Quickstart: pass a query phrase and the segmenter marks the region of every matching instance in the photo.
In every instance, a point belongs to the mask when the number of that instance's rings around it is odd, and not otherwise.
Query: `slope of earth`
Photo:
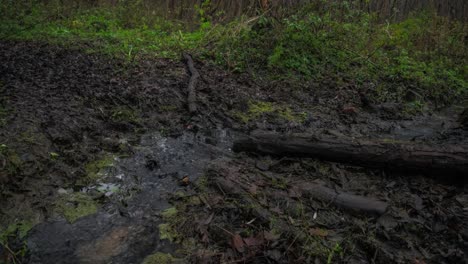
[[[164,60],[147,60],[132,64],[117,60],[40,43],[4,42],[0,43],[0,170],[1,196],[0,203],[1,261],[32,263],[142,263],[187,262],[304,263],[349,262],[360,263],[462,263],[467,261],[468,221],[468,191],[466,186],[457,186],[412,174],[396,174],[310,159],[267,157],[231,153],[232,141],[257,129],[275,131],[280,133],[303,132],[333,136],[364,137],[425,142],[468,144],[467,132],[458,126],[455,115],[461,110],[455,107],[437,113],[414,116],[409,115],[410,109],[402,105],[369,103],[356,85],[329,82],[290,89],[287,83],[258,84],[246,75],[234,75],[196,60],[201,76],[197,89],[198,114],[191,116],[186,107],[188,73],[184,63]],[[344,210],[301,193],[299,186],[315,182],[336,190],[377,198],[389,203],[389,210],[382,216],[358,214]]]

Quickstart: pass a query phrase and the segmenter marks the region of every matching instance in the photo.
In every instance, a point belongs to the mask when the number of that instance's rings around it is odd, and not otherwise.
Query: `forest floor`
[[[445,179],[445,175],[429,177],[415,173],[396,173],[304,158],[284,158],[233,153],[231,149],[233,141],[255,130],[265,130],[286,133],[296,132],[357,138],[377,138],[392,141],[468,144],[468,131],[461,129],[455,119],[460,110],[455,106],[414,115],[398,104],[384,104],[368,109],[362,105],[362,97],[352,85],[338,87],[331,79],[304,89],[291,90],[286,82],[259,83],[247,75],[229,73],[194,58],[201,77],[197,87],[198,113],[190,116],[186,103],[189,74],[184,63],[170,60],[144,60],[131,64],[119,60],[36,42],[0,41],[0,132],[1,174],[0,225],[9,227],[1,235],[0,262],[13,263],[344,263],[468,263],[468,186]],[[333,189],[382,200],[390,204],[387,212],[380,216],[351,212],[306,196],[297,187],[305,182],[319,182]]]

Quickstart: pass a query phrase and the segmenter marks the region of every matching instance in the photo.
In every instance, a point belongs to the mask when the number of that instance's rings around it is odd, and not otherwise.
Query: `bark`
[[[191,75],[188,86],[188,96],[187,100],[189,112],[193,114],[197,112],[196,96],[196,86],[200,75],[197,69],[195,68],[194,63],[192,57],[188,54],[183,52],[183,56],[185,60]]]
[[[282,156],[293,156],[319,158],[330,161],[339,162],[373,168],[378,168],[405,171],[422,172],[430,174],[453,175],[465,176],[468,171],[468,146],[458,145],[432,145],[416,144],[411,142],[401,141],[369,140],[364,139],[360,140],[347,138],[330,139],[326,138],[317,138],[311,135],[295,134],[297,135],[282,135],[271,133],[264,133],[260,132],[255,134],[250,138],[239,140],[234,143],[233,150],[237,152],[243,151]]]

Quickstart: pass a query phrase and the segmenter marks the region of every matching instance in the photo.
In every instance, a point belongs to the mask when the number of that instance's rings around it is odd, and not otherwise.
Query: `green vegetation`
[[[21,263],[21,260],[25,257],[27,250],[27,246],[24,242],[21,247],[15,251],[12,250],[9,245],[9,241],[17,239],[21,240],[25,238],[28,232],[33,226],[32,222],[25,221],[21,221],[10,225],[4,230],[0,229],[0,245],[7,251],[5,257],[9,255],[13,263]]]
[[[71,193],[73,194],[65,195],[61,196],[56,202],[56,212],[62,215],[66,218],[68,222],[72,223],[80,218],[97,212],[98,206],[96,202],[89,196],[83,193]]]
[[[18,154],[13,150],[9,148],[6,144],[0,144],[0,160],[3,164],[2,168],[6,173],[6,177],[14,175],[20,171],[22,163],[22,161]]]
[[[164,239],[166,239],[172,242],[175,242],[179,240],[181,236],[177,232],[174,228],[174,226],[181,220],[179,219],[178,218],[178,212],[177,208],[173,207],[165,210],[161,213],[163,220],[167,222],[162,224],[158,225],[159,229],[159,238],[163,240]]]
[[[104,171],[105,169],[112,166],[114,162],[115,158],[115,156],[110,154],[105,154],[102,158],[92,161],[87,164],[85,168],[86,172],[86,177],[83,179],[81,183],[85,185],[96,182],[98,180],[102,177],[103,177],[105,172]]]
[[[185,263],[182,259],[178,259],[174,257],[170,254],[163,253],[161,252],[157,252],[157,253],[147,256],[144,260],[142,264],[172,264]]]
[[[140,123],[141,119],[140,121],[139,115],[136,111],[127,107],[121,106],[114,108],[111,113],[111,117],[112,121],[117,122],[125,122],[136,123],[134,124]]]
[[[294,87],[310,81],[318,83],[332,81],[333,87],[351,83],[379,101],[436,101],[440,104],[451,102],[461,95],[465,95],[468,89],[467,78],[468,74],[466,40],[468,30],[465,23],[454,21],[428,13],[420,13],[398,23],[383,23],[376,20],[373,15],[353,8],[350,2],[342,1],[331,4],[321,1],[284,14],[280,18],[263,15],[252,17],[241,17],[229,23],[212,23],[209,14],[211,1],[204,1],[202,5],[195,7],[199,16],[189,26],[179,21],[165,19],[156,15],[136,16],[136,10],[141,7],[139,1],[130,1],[105,8],[76,8],[55,3],[47,5],[37,2],[28,3],[10,1],[1,8],[0,39],[38,40],[83,48],[90,52],[98,52],[120,57],[130,61],[146,56],[178,59],[182,51],[188,51],[219,64],[233,71],[248,71],[257,76],[265,76],[269,79],[287,80]]]
[[[259,101],[257,102],[249,102],[248,108],[246,112],[236,112],[235,114],[239,119],[245,123],[257,119],[266,114],[272,114],[288,121],[303,122],[307,117],[305,113],[295,113],[288,107],[269,102],[263,102]]]

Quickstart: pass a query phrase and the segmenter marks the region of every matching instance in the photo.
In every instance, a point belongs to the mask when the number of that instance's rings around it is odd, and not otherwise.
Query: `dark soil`
[[[444,143],[468,144],[468,133],[456,121],[461,108],[454,107],[435,113],[412,115],[407,106],[388,103],[379,105],[365,97],[367,90],[353,83],[308,83],[293,89],[286,83],[257,83],[247,75],[234,75],[196,60],[201,77],[197,87],[198,113],[190,116],[186,103],[189,75],[183,63],[165,60],[149,60],[132,63],[45,44],[2,41],[0,45],[0,224],[2,233],[10,225],[27,222],[36,226],[23,238],[19,229],[7,236],[8,245],[0,246],[0,262],[49,263],[141,263],[146,256],[158,252],[170,253],[196,263],[337,263],[468,263],[468,187],[445,182],[417,174],[392,173],[309,159],[266,157],[232,153],[229,148],[236,137],[257,129],[276,131],[280,133],[298,132],[367,138]],[[390,209],[382,216],[365,215],[344,210],[311,198],[297,191],[296,186],[304,182],[318,181],[337,190],[376,198],[390,203]],[[99,205],[97,212],[70,222],[56,210],[63,193],[86,194]],[[116,157],[102,180],[90,179],[90,164],[111,154]],[[158,226],[166,221],[175,234],[171,242],[161,236]],[[95,192],[102,185],[108,186],[119,185],[118,194]],[[171,206],[177,207],[177,216],[162,217],[161,212]],[[24,248],[22,241],[26,241],[29,251],[24,255],[11,253]]]

